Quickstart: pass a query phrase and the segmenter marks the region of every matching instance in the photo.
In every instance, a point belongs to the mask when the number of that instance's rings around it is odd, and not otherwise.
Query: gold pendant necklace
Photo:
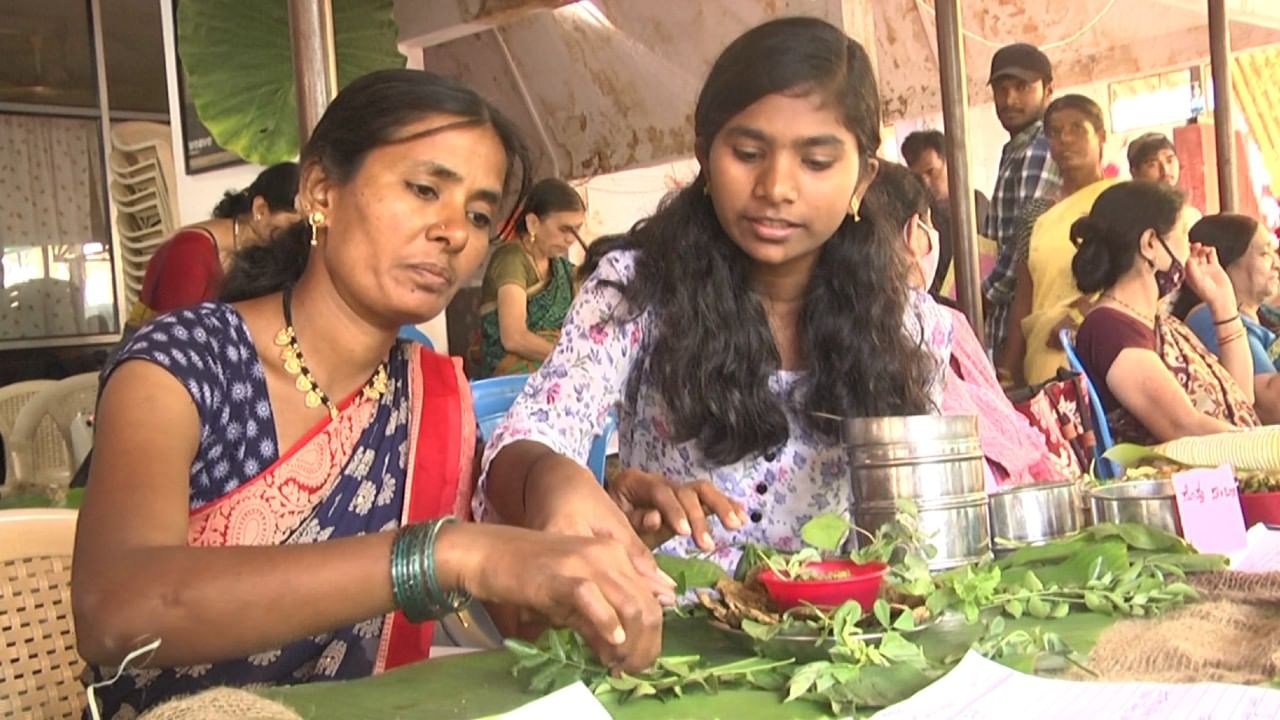
[[[281,349],[280,358],[286,371],[291,375],[296,375],[295,388],[304,394],[305,405],[309,408],[315,408],[322,404],[326,407],[331,418],[336,420],[338,416],[338,409],[329,396],[323,391],[307,366],[293,327],[291,312],[291,297],[292,287],[286,287],[282,295],[282,302],[285,325],[275,336],[274,344]],[[363,387],[361,393],[367,399],[376,400],[386,393],[388,384],[387,362],[383,360]]]

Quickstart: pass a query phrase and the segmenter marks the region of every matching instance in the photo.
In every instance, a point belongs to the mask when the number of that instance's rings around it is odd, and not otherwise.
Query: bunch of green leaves
[[[934,588],[926,598],[925,605],[932,617],[937,617],[952,609],[957,610],[964,615],[966,622],[974,624],[979,621],[982,609],[993,606],[997,597],[996,588],[1000,584],[1002,575],[999,567],[989,563],[966,565],[940,574],[934,578]]]
[[[536,644],[510,638],[505,641],[506,648],[517,658],[512,672],[516,676],[528,675],[530,690],[543,694],[580,680],[587,684],[598,697],[624,702],[638,697],[679,698],[688,688],[698,687],[712,694],[725,685],[746,685],[775,690],[785,686],[787,676],[784,671],[794,660],[776,660],[754,657],[713,665],[706,663],[700,655],[670,656],[660,657],[652,668],[638,674],[612,673],[594,659],[579,636],[569,630],[547,630]]]
[[[988,658],[999,661],[1013,668],[1029,673],[1061,671],[1069,665],[1073,665],[1090,674],[1094,674],[1086,665],[1087,658],[1070,647],[1058,634],[1038,628],[1029,631],[1020,629],[1007,633],[1004,618],[997,616],[990,621],[983,636],[973,644],[973,649]]]
[[[684,557],[663,553],[655,553],[654,558],[659,568],[676,582],[675,594],[680,595],[691,589],[714,587],[719,580],[728,576],[718,563],[699,557]]]
[[[901,498],[895,501],[895,514],[892,520],[883,524],[873,532],[857,527],[844,516],[830,513],[816,516],[802,527],[801,536],[807,545],[832,553],[843,546],[850,533],[857,533],[859,537],[856,548],[849,553],[849,559],[862,564],[878,562],[890,566],[886,584],[905,594],[922,597],[929,593],[933,587],[928,567],[929,560],[936,556],[936,549],[929,544],[918,522],[919,513],[917,504],[911,498]]]
[[[804,626],[820,645],[829,639],[833,641],[835,649],[843,655],[855,656],[860,659],[866,657],[873,662],[878,662],[873,653],[866,656],[856,643],[869,632],[888,631],[899,633],[908,633],[917,629],[915,619],[909,608],[900,605],[894,606],[882,597],[874,602],[872,613],[865,615],[858,601],[849,600],[832,610],[810,605],[787,611],[779,623],[767,624],[747,619],[743,619],[741,629],[755,640],[764,642],[798,626]],[[841,647],[859,652],[842,652]],[[895,618],[893,612],[896,607],[900,611]]]
[[[931,576],[928,571],[929,548],[920,532],[914,505],[903,502],[894,521],[876,530],[851,556],[853,560],[887,562],[891,569],[888,582],[900,593],[922,598],[933,617],[957,611],[970,623],[986,622],[985,632],[975,645],[978,652],[1031,672],[1083,662],[1056,634],[1041,630],[1007,632],[1002,615],[1014,617],[1061,618],[1076,610],[1136,616],[1154,615],[1195,598],[1195,591],[1182,580],[1186,573],[1221,569],[1225,558],[1199,554],[1178,536],[1141,525],[1103,524],[1040,546],[1022,547],[998,562],[988,561]],[[938,677],[946,666],[932,663],[908,635],[916,628],[911,609],[879,598],[866,618],[859,604],[850,601],[830,611],[809,607],[803,620],[785,613],[783,622],[769,626],[745,620],[741,628],[758,641],[767,641],[798,622],[818,631],[819,642],[832,642],[827,659],[798,665],[793,661],[756,657],[712,666],[697,655],[662,658],[645,673],[612,675],[589,655],[580,638],[567,631],[548,631],[536,645],[512,640],[506,645],[517,658],[515,673],[530,675],[531,688],[542,693],[581,678],[599,695],[624,701],[637,697],[673,698],[696,686],[713,693],[725,684],[785,691],[785,700],[805,699],[827,703],[837,715],[862,707],[881,707],[906,698]],[[853,527],[842,517],[824,514],[805,527],[806,552],[786,554],[764,546],[746,545],[738,571],[743,578],[754,567],[769,565],[792,574],[821,555],[840,547]],[[709,586],[724,574],[708,560],[659,557],[659,564],[685,588]],[[867,627],[881,629],[879,643],[867,642]]]
[[[848,717],[861,708],[883,707],[905,700],[937,679],[942,673],[941,669],[920,666],[906,662],[891,662],[887,664],[855,664],[834,659],[812,662],[793,668],[786,686],[785,702],[803,699],[826,704],[836,717]],[[895,652],[894,641],[890,640],[888,652]]]
[[[816,573],[809,567],[814,563],[820,562],[823,558],[817,548],[807,547],[795,553],[774,555],[765,558],[765,563],[780,580],[795,580],[816,579]]]
[[[926,605],[934,615],[958,607],[969,623],[976,623],[984,609],[996,609],[1016,619],[1026,614],[1039,619],[1061,618],[1076,610],[1141,617],[1156,615],[1196,598],[1196,591],[1181,580],[1187,573],[1225,568],[1224,557],[1198,554],[1185,541],[1175,535],[1145,525],[1108,523],[1090,527],[1075,535],[1041,545],[1021,548],[998,562],[986,562],[953,570],[937,576],[938,589],[927,598]]]
[[[786,553],[770,547],[756,544],[745,544],[733,577],[742,582],[757,568],[767,566],[784,579],[804,577],[804,566],[838,553],[852,533],[858,533],[862,538],[848,555],[849,559],[859,563],[882,562],[890,566],[889,581],[891,585],[902,587],[916,595],[923,596],[931,589],[927,562],[936,555],[936,550],[926,542],[918,523],[918,508],[913,500],[904,497],[895,503],[895,518],[872,533],[857,527],[844,515],[833,513],[818,514],[801,527],[801,537],[805,547],[796,553]]]
[[[849,601],[828,612],[818,608],[809,608],[816,618],[805,621],[820,630],[821,643],[831,638],[832,646],[828,652],[829,659],[811,662],[788,669],[785,702],[802,698],[827,704],[835,715],[843,715],[859,707],[881,707],[906,698],[941,674],[941,669],[930,663],[921,647],[903,635],[915,629],[914,617],[906,608],[894,619],[890,603],[878,598],[869,617],[864,617],[861,606],[856,601]],[[744,620],[742,629],[758,641],[765,642],[782,633],[785,623],[767,625]],[[877,642],[869,642],[864,626],[874,622],[884,629]]]

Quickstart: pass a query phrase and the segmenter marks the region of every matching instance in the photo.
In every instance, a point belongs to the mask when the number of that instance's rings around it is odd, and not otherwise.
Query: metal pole
[[[1235,139],[1233,125],[1233,101],[1230,65],[1230,35],[1225,0],[1208,0],[1208,15],[1212,76],[1214,87],[1214,118],[1220,212],[1235,212],[1237,205]]]
[[[561,173],[561,168],[555,146],[551,141],[549,134],[527,88],[523,75],[516,64],[501,32],[497,27],[490,28],[520,94],[523,103],[533,123],[549,159],[551,164],[552,177],[563,179]]]
[[[968,164],[967,92],[959,0],[937,0],[936,5],[936,19],[944,125],[947,144],[947,161],[952,227],[956,229],[953,251],[957,297],[960,306],[976,333],[982,337],[983,323],[973,190],[970,183]]]
[[[129,315],[128,296],[125,284],[122,251],[113,220],[115,201],[110,192],[110,174],[107,167],[114,146],[111,131],[112,114],[109,100],[101,1],[89,0],[88,6],[96,74],[100,140],[102,149],[101,163],[96,170],[102,180],[100,191],[103,209],[107,211],[107,220],[104,224],[106,246],[110,248],[115,297],[116,323],[110,332],[118,338]],[[176,217],[169,217],[168,222],[177,222]],[[176,207],[170,210],[176,214]]]
[[[299,126],[299,147],[304,146],[328,104],[337,93],[337,75],[334,42],[332,6],[330,0],[289,0],[289,19]]]

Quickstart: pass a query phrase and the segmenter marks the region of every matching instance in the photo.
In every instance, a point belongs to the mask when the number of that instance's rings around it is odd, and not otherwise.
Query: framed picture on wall
[[[180,113],[183,137],[183,155],[187,174],[192,175],[238,164],[244,163],[243,159],[236,154],[219,146],[200,119],[188,90],[178,45],[177,20],[178,6],[181,0],[173,0],[175,57],[180,103]]]

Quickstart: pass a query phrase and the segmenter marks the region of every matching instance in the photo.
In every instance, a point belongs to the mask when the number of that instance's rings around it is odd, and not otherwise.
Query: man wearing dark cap
[[[1006,338],[1009,306],[1013,299],[1016,280],[1017,257],[1016,228],[1019,213],[1029,200],[1045,197],[1056,199],[1061,183],[1059,172],[1049,153],[1049,145],[1043,130],[1042,118],[1053,92],[1052,67],[1047,57],[1036,47],[1022,42],[1001,48],[993,56],[989,79],[999,120],[1011,137],[1002,150],[1000,166],[987,220],[979,230],[996,242],[998,250],[996,266],[983,283],[984,294],[988,302],[986,317],[986,338],[989,351],[998,353]]]
[[[1132,179],[1166,183],[1176,187],[1180,176],[1180,164],[1173,144],[1166,135],[1156,132],[1148,132],[1132,141],[1128,147],[1127,154]]]

